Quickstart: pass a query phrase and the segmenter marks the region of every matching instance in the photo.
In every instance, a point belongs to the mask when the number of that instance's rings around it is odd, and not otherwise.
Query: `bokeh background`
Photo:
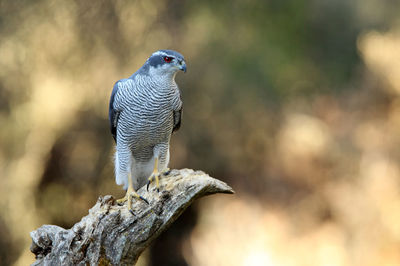
[[[140,259],[139,265],[330,265],[400,265],[400,2],[395,0],[313,0],[309,1],[253,0],[211,1],[103,0],[99,1],[1,0],[0,5],[0,265],[27,265],[35,260],[29,251],[30,241],[29,232],[44,224],[54,224],[68,228],[84,216],[100,195],[123,196],[124,192],[114,183],[112,157],[114,148],[108,125],[108,101],[114,82],[131,75],[157,49],[168,48],[180,51],[187,58],[188,72],[177,76],[184,103],[183,126],[172,138],[171,167],[199,169],[227,182],[237,191],[235,195],[212,196],[196,202]]]

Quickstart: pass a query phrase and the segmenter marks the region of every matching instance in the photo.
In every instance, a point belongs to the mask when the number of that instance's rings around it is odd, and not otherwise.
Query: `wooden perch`
[[[30,233],[32,240],[31,251],[37,256],[34,265],[134,265],[144,249],[174,222],[193,201],[203,196],[218,193],[235,193],[226,183],[213,178],[201,171],[195,171],[188,169],[181,170],[172,170],[167,176],[163,176],[160,180],[160,193],[158,193],[152,183],[148,193],[144,186],[137,192],[149,201],[149,205],[141,201],[133,201],[134,216],[129,212],[126,205],[120,207],[113,197],[109,195],[99,198],[96,204],[89,210],[89,214],[84,217],[69,230],[53,225],[45,225]]]

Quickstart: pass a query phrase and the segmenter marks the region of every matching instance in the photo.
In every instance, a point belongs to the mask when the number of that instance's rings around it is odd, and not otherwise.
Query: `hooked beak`
[[[178,69],[182,70],[185,74],[186,72],[186,65],[185,61],[181,61],[180,64],[180,68]]]

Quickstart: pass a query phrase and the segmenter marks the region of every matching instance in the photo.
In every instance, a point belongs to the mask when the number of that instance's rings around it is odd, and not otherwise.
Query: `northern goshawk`
[[[118,202],[128,201],[128,208],[133,214],[131,205],[133,197],[147,201],[136,193],[137,189],[155,180],[158,191],[159,189],[159,176],[168,171],[169,155],[169,145],[172,132],[178,130],[181,123],[182,103],[179,89],[175,81],[176,73],[180,70],[186,72],[186,64],[183,56],[178,52],[171,50],[159,50],[151,55],[142,67],[130,77],[116,82],[112,91],[109,107],[109,116],[111,132],[116,143],[115,164],[115,170],[116,184],[124,186],[127,192],[124,198]]]

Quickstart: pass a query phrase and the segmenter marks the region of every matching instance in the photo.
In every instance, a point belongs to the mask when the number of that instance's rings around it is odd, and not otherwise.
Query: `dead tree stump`
[[[158,193],[152,184],[148,193],[144,186],[137,192],[149,201],[149,205],[141,201],[133,201],[134,216],[129,212],[126,206],[119,206],[113,197],[109,195],[99,198],[96,204],[89,210],[89,214],[83,218],[69,230],[53,225],[44,225],[31,233],[32,242],[31,251],[36,255],[36,260],[33,265],[134,265],[145,248],[173,223],[194,200],[207,195],[218,193],[235,193],[226,183],[213,178],[201,171],[195,171],[188,169],[181,170],[173,170],[166,176],[160,178],[160,192]]]

